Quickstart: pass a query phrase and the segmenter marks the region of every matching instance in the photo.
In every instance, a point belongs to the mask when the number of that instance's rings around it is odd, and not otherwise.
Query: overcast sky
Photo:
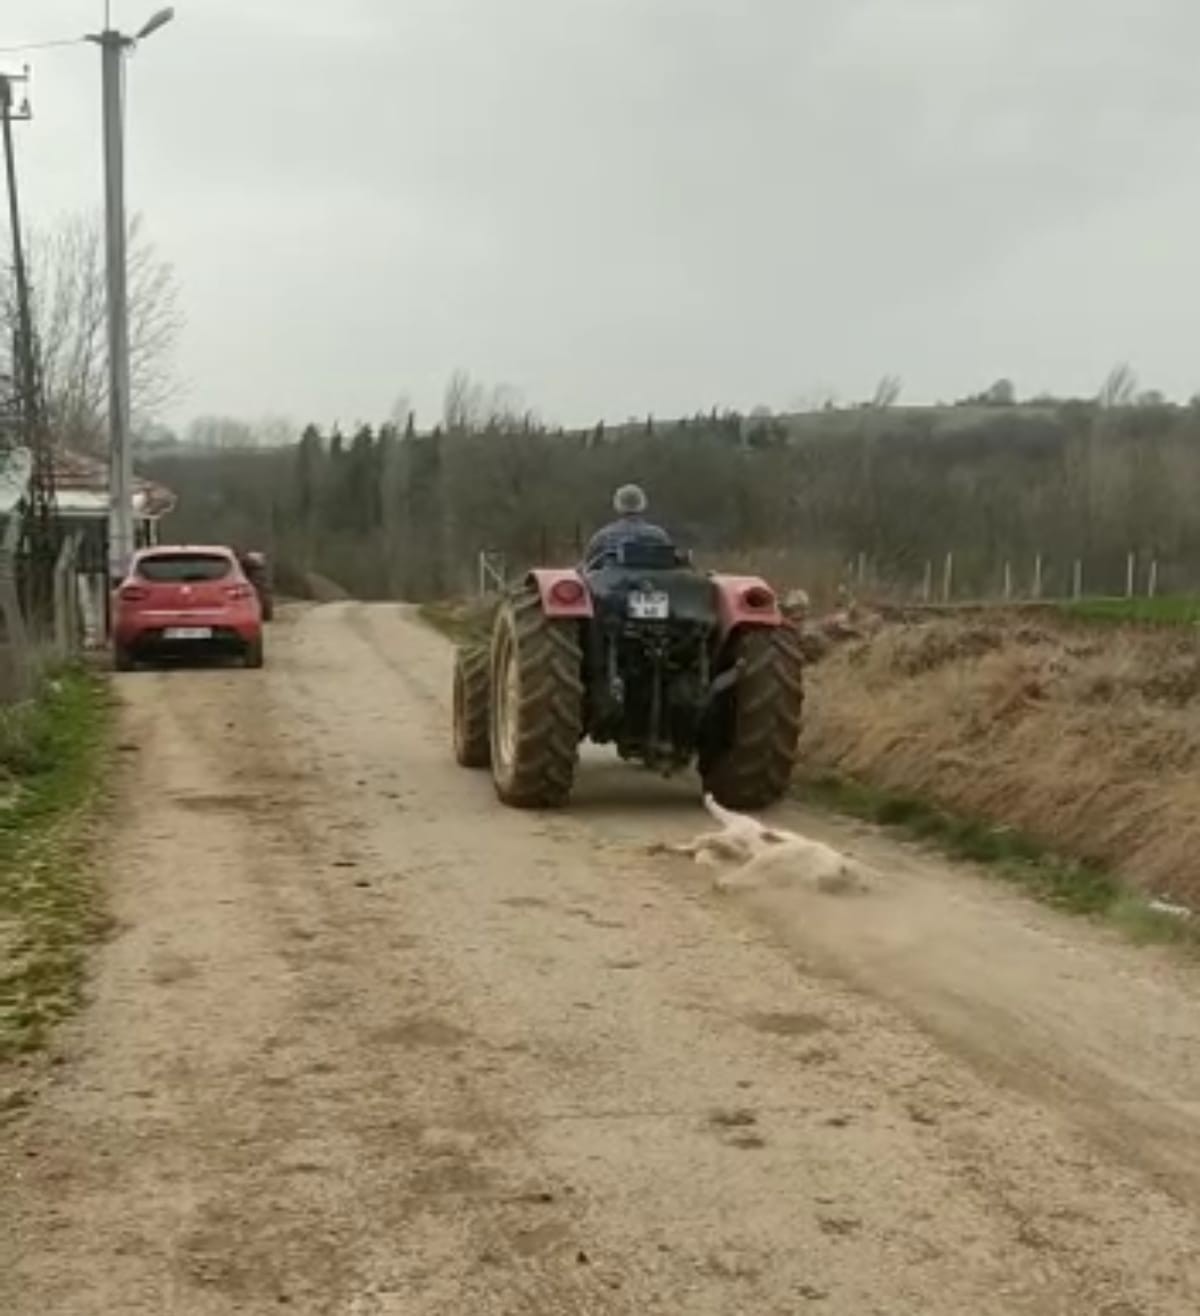
[[[173,421],[198,412],[378,420],[404,392],[429,419],[455,366],[516,387],[549,418],[566,423],[727,405],[784,407],[819,391],[862,398],[885,372],[902,377],[906,401],[952,398],[1007,374],[1022,391],[1094,391],[1113,362],[1130,359],[1144,383],[1183,396],[1200,389],[1200,4],[1192,0],[313,0],[179,0],[177,20],[141,48],[129,67],[129,200],[179,274],[188,323],[179,361],[189,392]],[[81,47],[32,53],[36,120],[18,131],[26,213],[37,224],[100,202],[99,52]],[[73,35],[100,27],[101,0],[3,0],[0,45]],[[114,0],[121,26],[136,28],[159,0]]]

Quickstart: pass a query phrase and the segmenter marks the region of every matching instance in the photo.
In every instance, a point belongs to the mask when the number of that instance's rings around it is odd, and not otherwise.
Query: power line
[[[62,39],[30,43],[8,47],[0,47],[0,55],[19,54],[34,51],[84,44],[86,39],[81,37],[77,38]]]

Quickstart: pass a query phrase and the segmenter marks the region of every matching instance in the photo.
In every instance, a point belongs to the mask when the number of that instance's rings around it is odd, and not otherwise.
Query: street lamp
[[[147,38],[160,28],[172,21],[175,16],[175,8],[169,6],[158,11],[151,17],[137,34],[135,39],[140,41]]]
[[[144,40],[174,19],[175,11],[169,6],[156,12],[133,38],[107,26],[103,32],[86,38],[101,47],[102,65],[109,381],[110,472],[109,477],[109,571],[114,582],[124,573],[134,549],[132,502],[132,461],[130,427],[130,380],[125,202],[124,197],[124,56],[139,40]]]

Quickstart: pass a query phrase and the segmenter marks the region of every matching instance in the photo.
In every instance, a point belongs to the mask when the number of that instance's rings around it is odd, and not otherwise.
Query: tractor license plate
[[[165,629],[164,638],[169,641],[189,641],[208,640],[212,638],[212,630],[208,627],[177,627]]]
[[[655,591],[653,592],[632,592],[628,598],[628,615],[632,620],[664,620],[669,618],[670,612],[669,597],[666,593]]]

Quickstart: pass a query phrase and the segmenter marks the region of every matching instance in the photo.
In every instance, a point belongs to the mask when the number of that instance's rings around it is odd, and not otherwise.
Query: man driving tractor
[[[584,570],[592,570],[617,557],[621,547],[626,544],[670,545],[673,541],[665,529],[645,519],[645,514],[648,508],[648,499],[643,489],[636,484],[626,484],[617,489],[613,499],[613,506],[619,518],[603,527],[592,536],[584,555]]]

